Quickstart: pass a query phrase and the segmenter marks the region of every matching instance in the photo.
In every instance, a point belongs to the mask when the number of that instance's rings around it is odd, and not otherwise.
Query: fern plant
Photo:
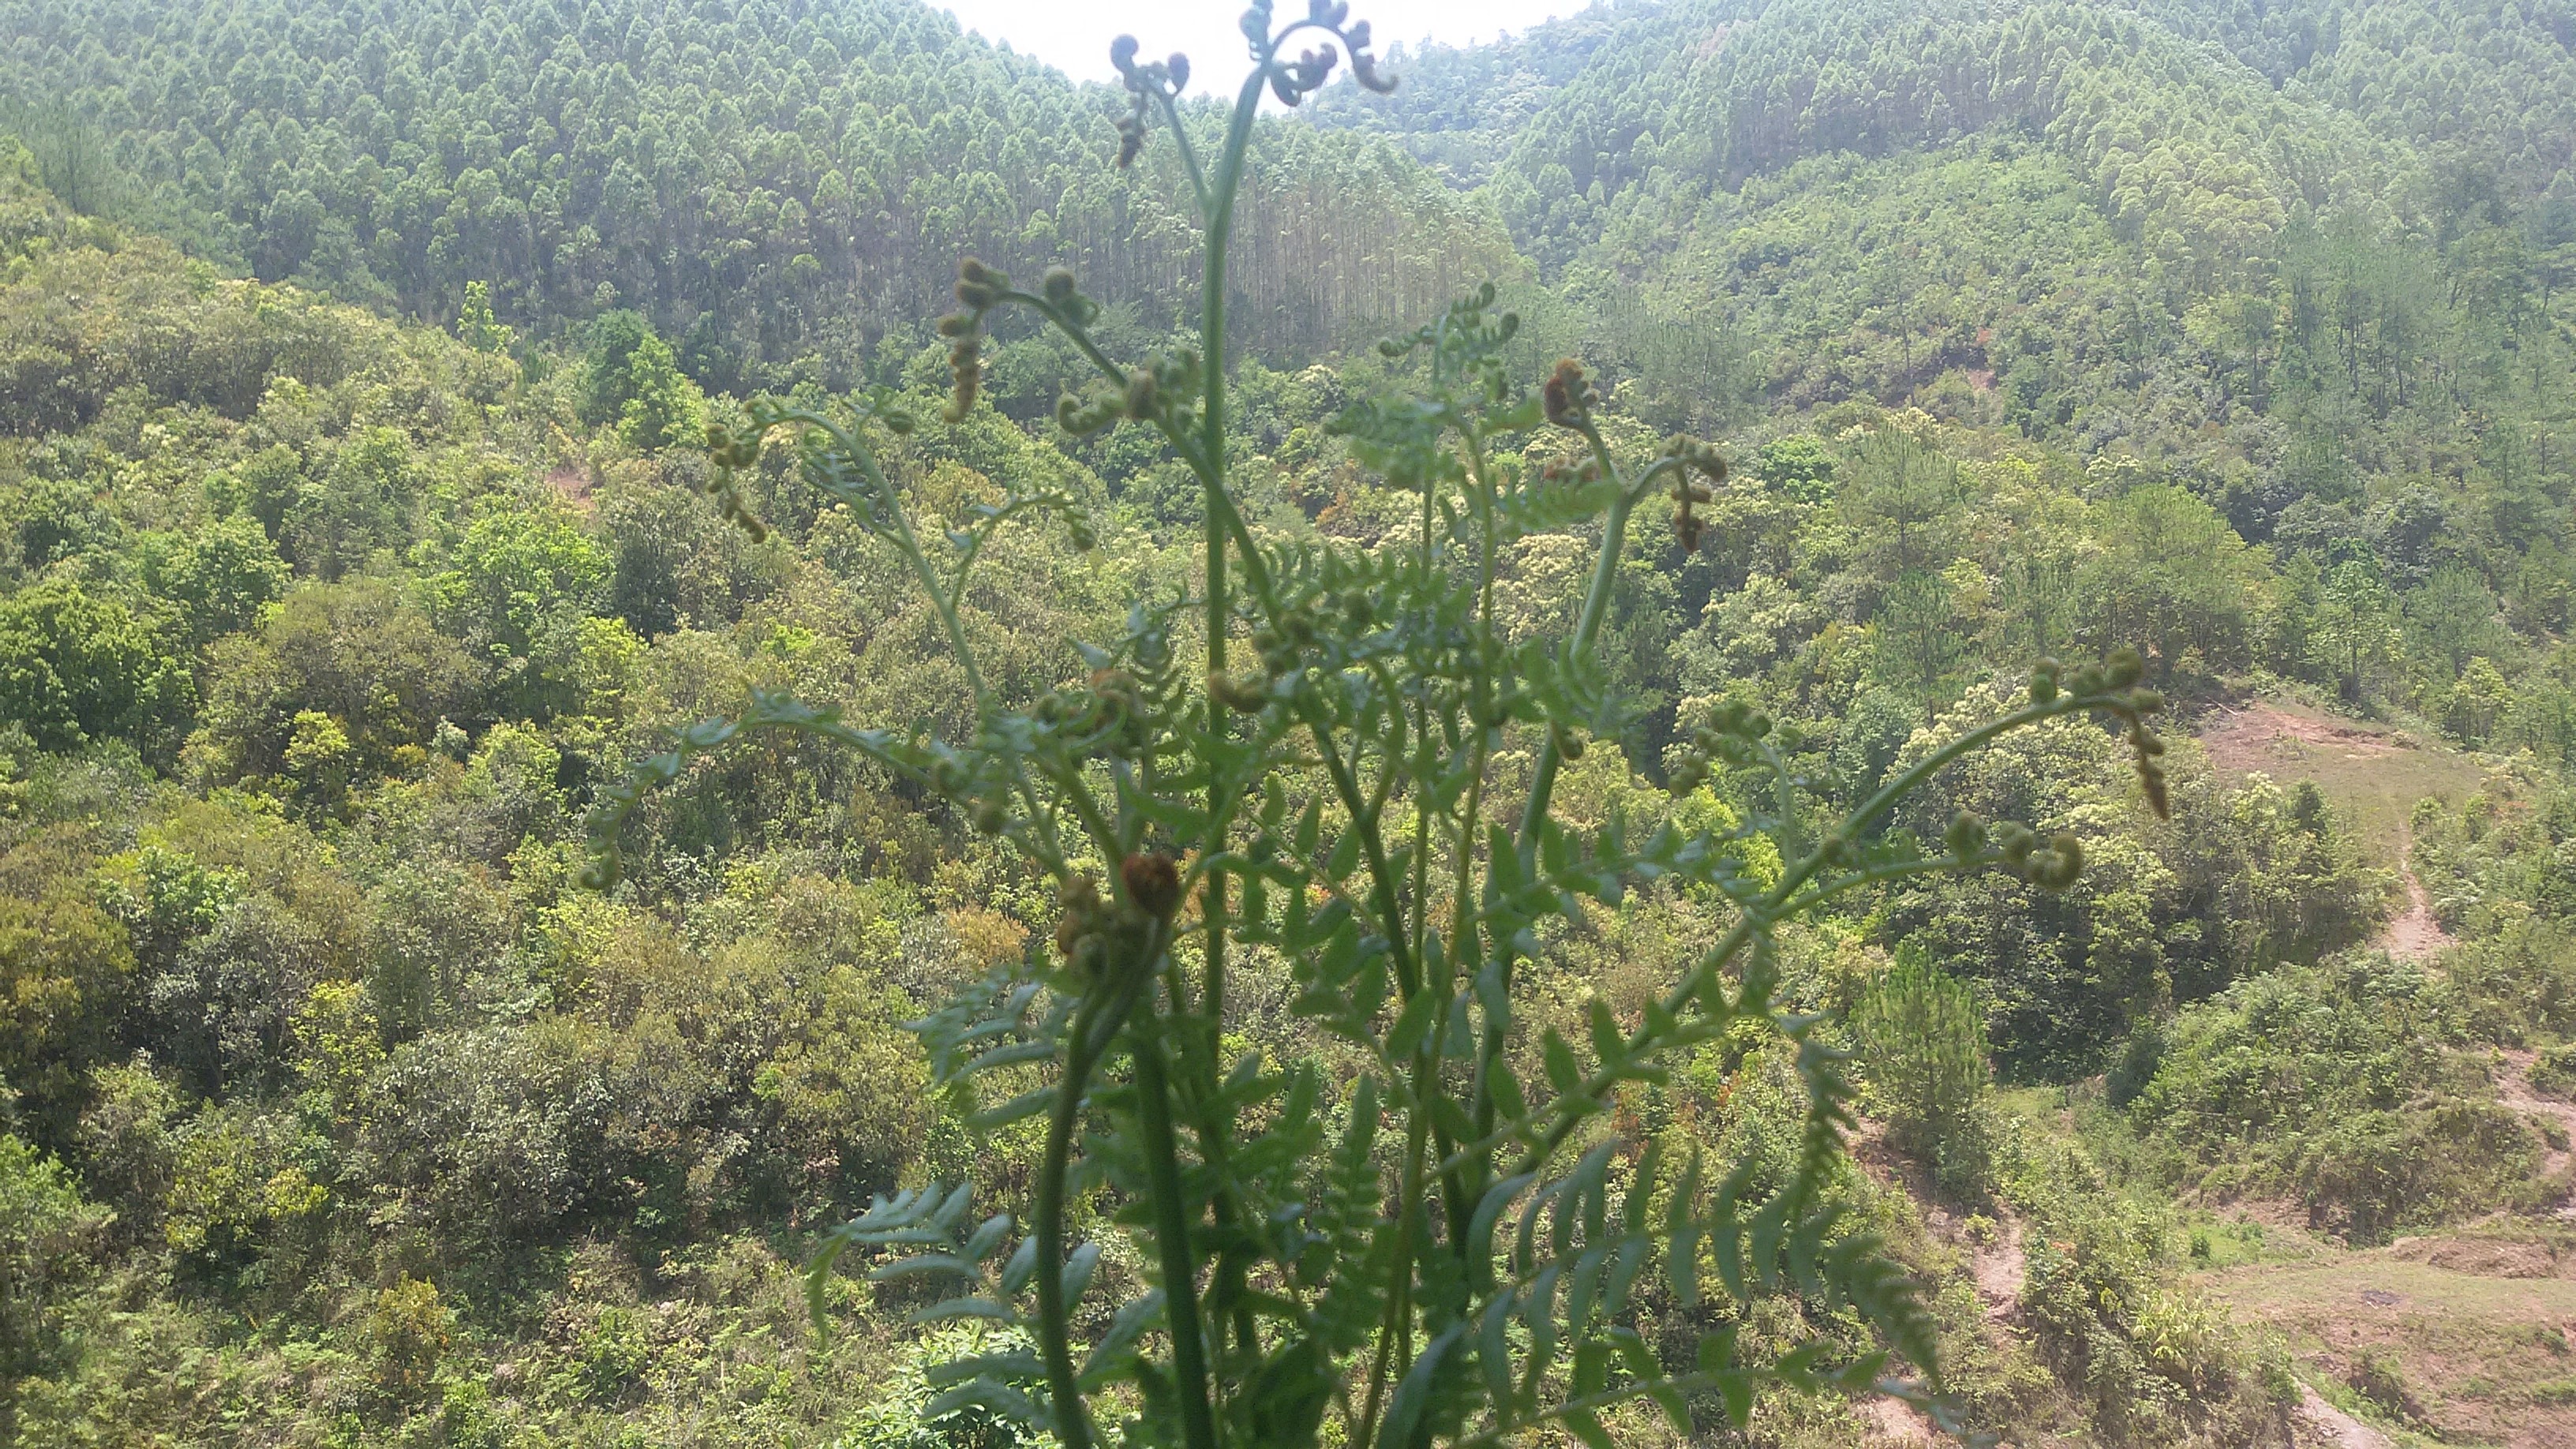
[[[1158,126],[1176,148],[1205,232],[1198,348],[1121,363],[1092,336],[1096,306],[1062,268],[1031,290],[971,258],[958,268],[951,415],[974,405],[987,318],[1016,308],[1063,334],[1100,375],[1057,413],[1077,433],[1125,419],[1155,427],[1202,485],[1205,565],[1191,596],[1136,605],[1115,637],[1081,643],[1084,676],[1032,699],[995,693],[959,620],[966,581],[998,529],[1053,516],[1088,547],[1090,526],[1069,496],[1021,490],[929,535],[876,451],[914,424],[884,393],[820,411],[756,400],[742,434],[711,426],[712,488],[732,517],[759,531],[733,480],[776,442],[899,559],[936,610],[973,700],[972,738],[866,727],[781,695],[691,728],[598,801],[593,885],[616,878],[618,833],[644,793],[750,730],[790,730],[841,742],[1011,845],[1057,885],[1055,937],[917,1024],[942,1085],[1025,1084],[972,1119],[979,1130],[1043,1117],[1045,1142],[1026,1219],[974,1213],[971,1183],[887,1195],[831,1236],[813,1267],[816,1294],[844,1248],[886,1249],[872,1276],[940,1278],[950,1290],[920,1317],[1008,1329],[933,1371],[937,1414],[968,1406],[1081,1449],[1104,1437],[1197,1449],[1341,1442],[1361,1449],[1497,1443],[1548,1429],[1607,1446],[1605,1419],[1650,1404],[1685,1434],[1703,1408],[1743,1425],[1759,1385],[1901,1394],[1948,1413],[1900,1364],[1933,1371],[1931,1326],[1900,1269],[1824,1188],[1853,1120],[1840,1054],[1774,998],[1773,933],[1852,891],[1920,872],[1996,868],[2062,887],[2081,866],[2076,841],[1961,817],[1938,844],[1885,830],[1897,804],[1937,771],[2013,729],[2089,713],[2127,727],[2152,800],[2162,802],[2150,693],[2132,653],[2071,674],[2043,662],[2025,703],[1914,764],[1844,818],[1822,817],[1760,714],[1732,706],[1696,728],[1669,774],[1677,794],[1724,770],[1770,803],[1727,832],[1564,823],[1553,798],[1563,766],[1625,719],[1595,655],[1635,510],[1664,494],[1685,547],[1727,469],[1713,446],[1677,437],[1645,461],[1614,456],[1582,368],[1566,361],[1531,391],[1503,363],[1517,324],[1488,286],[1384,350],[1413,381],[1349,409],[1338,424],[1359,459],[1420,500],[1417,527],[1375,549],[1266,541],[1247,526],[1227,477],[1226,259],[1229,222],[1264,91],[1291,106],[1324,85],[1346,52],[1361,84],[1389,87],[1340,0],[1316,0],[1300,18],[1244,13],[1251,68],[1210,151],[1180,111],[1186,58],[1141,62],[1130,38],[1112,48],[1130,96],[1116,159],[1132,163]],[[1516,977],[1551,921],[1658,881],[1704,886],[1732,911],[1723,939],[1630,1018],[1595,1001],[1583,1041],[1542,1034],[1543,1082],[1515,1075]],[[1787,1040],[1805,1091],[1802,1148],[1785,1184],[1705,1161],[1633,1160],[1609,1117],[1619,1093],[1724,1032]],[[1640,1289],[1657,1280],[1686,1311],[1713,1288],[1738,1307],[1772,1294],[1859,1316],[1885,1347],[1853,1355],[1822,1335],[1785,1353],[1740,1352],[1731,1326],[1676,1352],[1641,1333]],[[1569,529],[1597,538],[1587,592],[1569,634],[1512,643],[1496,620],[1498,560],[1524,534]],[[1229,975],[1251,957],[1293,977],[1295,1013],[1364,1063],[1348,1075],[1228,1053]],[[1100,1241],[1072,1241],[1078,1220],[1132,1239],[1151,1281],[1107,1302]],[[1578,461],[1529,474],[1510,445],[1550,429]],[[1525,785],[1496,768],[1506,741],[1534,750]],[[1737,868],[1755,838],[1777,847],[1778,872]]]

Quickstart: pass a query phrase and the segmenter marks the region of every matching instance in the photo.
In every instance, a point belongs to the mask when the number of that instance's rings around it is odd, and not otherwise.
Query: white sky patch
[[[1135,34],[1146,57],[1161,57],[1178,50],[1191,57],[1193,92],[1232,94],[1240,84],[1246,63],[1245,43],[1236,25],[1244,7],[1239,0],[930,0],[952,13],[963,27],[1062,70],[1078,80],[1115,81],[1107,50],[1118,33]],[[1451,45],[1463,45],[1525,30],[1548,19],[1578,13],[1590,0],[1352,0],[1352,18],[1371,21],[1375,53],[1384,58],[1393,42],[1414,45],[1427,38]],[[1302,11],[1305,0],[1273,0],[1280,20]]]

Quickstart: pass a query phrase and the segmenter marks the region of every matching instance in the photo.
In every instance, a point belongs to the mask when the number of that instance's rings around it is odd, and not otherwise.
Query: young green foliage
[[[878,397],[832,413],[755,403],[746,434],[709,428],[713,490],[730,516],[759,529],[732,481],[782,435],[803,474],[899,556],[939,615],[975,706],[971,739],[863,728],[780,696],[694,728],[601,799],[594,886],[615,879],[615,835],[644,792],[751,729],[793,730],[842,742],[948,804],[1055,881],[1061,916],[1052,947],[1003,968],[917,1025],[942,1084],[967,1087],[1005,1066],[1042,1083],[974,1116],[979,1131],[1041,1117],[1046,1137],[1027,1222],[970,1213],[971,1183],[893,1195],[834,1232],[815,1266],[817,1290],[846,1247],[886,1250],[871,1275],[939,1279],[945,1295],[916,1316],[1008,1325],[1038,1350],[963,1358],[936,1370],[937,1412],[969,1403],[1083,1449],[1103,1437],[1193,1448],[1316,1444],[1331,1413],[1354,1449],[1496,1443],[1553,1427],[1597,1447],[1632,1403],[1688,1432],[1698,1403],[1744,1425],[1758,1384],[1900,1393],[1940,1408],[1897,1364],[1934,1374],[1931,1320],[1877,1240],[1825,1189],[1854,1118],[1841,1055],[1774,999],[1773,933],[1850,892],[1918,873],[2000,867],[2050,889],[2075,879],[2081,846],[1963,816],[1937,849],[1885,830],[1897,804],[1937,771],[2009,731],[2068,714],[2123,723],[2154,791],[2156,699],[2133,652],[2067,675],[2044,663],[2025,704],[1916,761],[1845,818],[1816,818],[1767,719],[1739,707],[1695,729],[1671,783],[1686,794],[1716,767],[1767,779],[1776,808],[1723,831],[1567,823],[1554,798],[1563,767],[1628,718],[1596,657],[1636,508],[1668,496],[1681,543],[1695,544],[1727,468],[1709,444],[1678,437],[1637,467],[1618,458],[1595,420],[1602,403],[1572,360],[1530,392],[1502,363],[1518,324],[1488,286],[1384,350],[1412,381],[1351,406],[1336,425],[1360,461],[1420,498],[1418,528],[1377,549],[1265,542],[1239,512],[1226,453],[1226,234],[1261,96],[1296,104],[1349,54],[1364,83],[1386,85],[1338,0],[1316,0],[1301,19],[1246,12],[1251,68],[1211,154],[1176,106],[1188,65],[1113,49],[1134,104],[1120,125],[1119,161],[1134,160],[1158,119],[1179,151],[1208,248],[1198,348],[1133,364],[1110,358],[1088,330],[1097,310],[1062,270],[1031,292],[971,258],[958,268],[952,415],[974,406],[988,318],[1019,309],[1064,335],[1101,378],[1058,413],[1077,432],[1123,417],[1155,427],[1202,485],[1207,552],[1194,596],[1135,608],[1116,638],[1079,644],[1086,676],[1031,699],[988,686],[958,615],[967,577],[994,532],[1020,515],[1055,513],[1084,540],[1090,526],[1066,496],[1016,491],[931,539],[876,458],[877,434],[912,426]],[[1552,924],[1656,881],[1696,886],[1729,913],[1723,938],[1630,1020],[1594,1002],[1584,1042],[1543,1033],[1544,1084],[1515,1078],[1516,976]],[[1746,1032],[1785,1039],[1806,1096],[1801,1150],[1786,1183],[1721,1164],[1626,1158],[1609,1113],[1628,1084],[1662,1082],[1679,1053]],[[1733,1315],[1684,1353],[1641,1332],[1648,1287],[1688,1309],[1716,1286],[1737,1309],[1769,1295],[1858,1316],[1887,1347],[1853,1356],[1821,1333],[1783,1353],[1739,1352]],[[1598,538],[1578,619],[1561,637],[1507,638],[1495,602],[1504,549],[1526,534],[1572,530]],[[1346,1079],[1227,1048],[1228,969],[1248,958],[1284,963],[1296,1013],[1362,1065]],[[1074,1198],[1093,1190],[1154,1272],[1139,1293],[1099,1303],[1101,1243],[1071,1244]],[[1570,442],[1576,461],[1528,473],[1518,445],[1543,430]],[[1758,878],[1738,866],[1750,841],[1771,843],[1784,868]],[[1527,783],[1496,768],[1506,746],[1531,751]]]
[[[1987,1098],[1991,1081],[1983,1017],[1970,989],[1908,951],[1871,989],[1854,1011],[1854,1035],[1866,1057],[1866,1069],[1887,1116],[1891,1141],[1927,1159],[1943,1188],[1974,1192],[1982,1176]]]

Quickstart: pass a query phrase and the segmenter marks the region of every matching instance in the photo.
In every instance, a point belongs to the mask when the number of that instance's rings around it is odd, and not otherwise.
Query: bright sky
[[[1232,94],[1243,76],[1245,44],[1237,28],[1242,0],[929,0],[953,13],[962,26],[1053,65],[1079,80],[1113,81],[1116,75],[1107,58],[1109,43],[1120,33],[1135,34],[1147,58],[1185,52],[1193,63],[1192,90]],[[1502,30],[1516,33],[1553,17],[1578,13],[1590,0],[1352,0],[1354,18],[1372,22],[1375,51],[1382,59],[1395,41],[1413,45],[1426,37],[1455,46],[1492,38]],[[1302,10],[1305,0],[1274,0],[1274,11],[1283,19]]]

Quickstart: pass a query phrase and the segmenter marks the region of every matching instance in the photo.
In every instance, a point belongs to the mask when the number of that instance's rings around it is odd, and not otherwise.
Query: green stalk
[[[1173,1344],[1175,1379],[1188,1449],[1216,1449],[1216,1430],[1209,1399],[1209,1381],[1196,1288],[1196,1267],[1189,1241],[1189,1226],[1161,1045],[1140,1028],[1132,1042],[1166,1306]]]
[[[1473,875],[1483,790],[1494,731],[1483,720],[1488,701],[1472,692],[1465,703],[1473,731],[1469,783],[1457,837],[1451,927],[1447,955],[1453,977],[1461,961],[1467,960],[1476,939]],[[1470,424],[1462,427],[1479,526],[1478,650],[1484,678],[1490,679],[1494,652],[1493,613],[1496,575],[1493,518],[1493,490],[1482,435]],[[1491,1274],[1490,1256],[1476,1252],[1466,1232],[1453,1229],[1454,1250],[1461,1255],[1473,1282],[1482,1287]],[[1484,1101],[1486,1048],[1499,1049],[1499,1042],[1481,1043],[1470,1099],[1482,1108]],[[1463,1171],[1465,1180],[1480,1197],[1486,1186],[1486,1171],[1481,1159],[1469,1169],[1450,1169],[1444,1161],[1443,1182],[1453,1181],[1450,1171]],[[1443,1157],[1453,1163],[1458,1155],[1444,1144]],[[1478,1125],[1479,1134],[1490,1130],[1490,1122]]]
[[[1212,677],[1226,671],[1230,612],[1227,572],[1225,413],[1225,290],[1233,204],[1267,65],[1257,66],[1240,92],[1220,157],[1213,191],[1200,187],[1195,156],[1191,156],[1192,180],[1202,199],[1205,246],[1202,305],[1203,413],[1200,447],[1204,503],[1207,668]],[[1211,1032],[1219,1032],[1224,1001],[1227,887],[1224,873],[1210,870],[1201,896],[1206,928],[1205,996]],[[1227,712],[1211,692],[1206,704],[1207,731],[1212,739],[1223,739],[1229,731]],[[1209,810],[1212,819],[1223,815],[1225,785],[1211,770]],[[1208,840],[1204,847],[1212,853],[1222,848],[1220,841]],[[1170,116],[1177,137],[1181,131],[1176,112]]]
[[[1587,422],[1583,430],[1607,478],[1620,485],[1606,516],[1602,543],[1569,651],[1579,654],[1591,650],[1606,618],[1625,541],[1625,531],[1637,500],[1637,491],[1625,485],[1598,434]],[[1546,816],[1562,761],[1554,730],[1542,741],[1516,839],[1521,858],[1513,867],[1520,871],[1536,846],[1536,834]],[[1505,1048],[1503,1023],[1488,1020],[1481,1035],[1472,1093],[1476,1135],[1481,1138],[1491,1135],[1496,1111],[1489,1089],[1490,1074]],[[1497,942],[1494,953],[1507,994],[1514,962],[1510,944]],[[1490,1180],[1489,1165],[1479,1161],[1474,1168],[1469,1189],[1480,1193]],[[1500,868],[1501,862],[1488,862],[1488,871]]]
[[[1351,828],[1360,833],[1364,860],[1369,871],[1373,903],[1394,964],[1401,1000],[1408,1003],[1423,988],[1418,963],[1411,953],[1411,941],[1401,922],[1400,878],[1393,873],[1376,814],[1363,797],[1348,764],[1331,745],[1329,722],[1318,714],[1309,714],[1308,722],[1326,772],[1351,821]]]
[[[1410,1321],[1416,1215],[1411,1206],[1423,1189],[1422,1173],[1427,1113],[1419,1108],[1411,1112],[1404,1172],[1398,1196],[1399,1219],[1396,1258],[1391,1276],[1394,1286],[1378,1334],[1364,1406],[1353,1443],[1355,1449],[1371,1449],[1399,1338],[1405,1336]]]
[[[1617,568],[1624,548],[1626,527],[1638,500],[1638,489],[1628,486],[1616,469],[1596,429],[1586,420],[1583,431],[1606,478],[1620,485],[1605,519],[1603,540],[1569,652],[1579,654],[1590,652],[1604,623],[1615,588]],[[1546,815],[1562,758],[1552,731],[1542,745],[1517,837],[1524,855],[1534,848],[1534,834]]]
[[[1427,897],[1433,829],[1430,795],[1419,778],[1413,782],[1416,802],[1412,872],[1412,950],[1417,960],[1427,961],[1431,914]],[[1424,478],[1421,521],[1420,565],[1428,576],[1437,555],[1434,545],[1434,480]],[[1413,751],[1428,767],[1436,757],[1433,750],[1429,691],[1425,690],[1415,703]]]
[[[1070,1347],[1069,1313],[1062,1280],[1065,1261],[1065,1192],[1073,1137],[1078,1125],[1084,1088],[1097,1060],[1089,1045],[1098,1013],[1096,1003],[1086,1003],[1073,1024],[1065,1072],[1060,1082],[1039,1171],[1034,1204],[1037,1268],[1034,1278],[1039,1308],[1039,1339],[1055,1413],[1055,1430],[1063,1449],[1091,1449],[1092,1435]]]
[[[1204,407],[1199,448],[1204,504],[1207,669],[1212,677],[1225,673],[1231,609],[1227,575],[1227,524],[1235,515],[1226,489],[1225,412],[1225,346],[1227,258],[1234,202],[1267,68],[1266,52],[1240,90],[1219,158],[1213,189],[1205,184],[1176,111],[1166,104],[1166,115],[1188,163],[1193,187],[1203,207],[1204,253],[1201,344]],[[1226,979],[1228,888],[1225,873],[1211,869],[1200,892],[1205,941],[1203,1000],[1211,1092],[1221,1048]],[[1194,1301],[1188,1310],[1191,1357],[1185,1361],[1180,1354],[1182,1299],[1168,1299],[1174,1325],[1176,1361],[1185,1407],[1194,1397],[1204,1418],[1208,1383],[1197,1343],[1198,1326]],[[1246,1270],[1238,1255],[1229,1250],[1220,1262],[1214,1290],[1222,1304],[1241,1304]],[[1206,729],[1211,740],[1225,739],[1231,727],[1225,709],[1211,692],[1206,704]],[[1250,1309],[1239,1307],[1235,1329],[1238,1350],[1248,1354],[1258,1349]],[[1226,818],[1226,784],[1211,767],[1208,801],[1210,821]],[[1227,1124],[1220,1120],[1209,1127],[1206,1148],[1221,1162],[1226,1150]],[[1231,1218],[1236,1210],[1229,1196],[1215,1204],[1220,1215]],[[1222,849],[1222,840],[1210,837],[1202,847],[1212,854]],[[1194,1286],[1184,1272],[1181,1291],[1194,1298]],[[1213,1449],[1213,1421],[1207,1427]]]
[[[1227,258],[1234,202],[1267,68],[1266,55],[1244,84],[1233,112],[1212,189],[1203,192],[1204,257],[1201,333],[1203,396],[1200,448],[1203,489],[1208,671],[1213,675],[1225,671],[1230,618],[1226,552],[1230,497],[1226,493],[1227,463],[1225,450]],[[1221,873],[1209,873],[1204,908],[1208,929],[1208,962],[1211,1002],[1222,1002],[1225,886]],[[1206,705],[1210,736],[1222,737],[1229,727],[1224,707],[1211,695]],[[1211,813],[1221,809],[1221,782],[1211,779]]]
[[[1173,95],[1157,87],[1152,92],[1153,99],[1162,112],[1175,141],[1196,200],[1203,209],[1208,205],[1209,197],[1203,172],[1195,149],[1183,124]]]
[[[1036,1187],[1033,1211],[1038,1263],[1034,1284],[1039,1304],[1039,1340],[1062,1449],[1091,1449],[1093,1438],[1072,1353],[1068,1303],[1064,1296],[1066,1190],[1073,1144],[1089,1080],[1155,975],[1148,964],[1123,973],[1123,983],[1085,997],[1070,1028],[1064,1073],[1059,1082]],[[1150,960],[1168,950],[1168,932],[1158,931],[1149,944]]]

